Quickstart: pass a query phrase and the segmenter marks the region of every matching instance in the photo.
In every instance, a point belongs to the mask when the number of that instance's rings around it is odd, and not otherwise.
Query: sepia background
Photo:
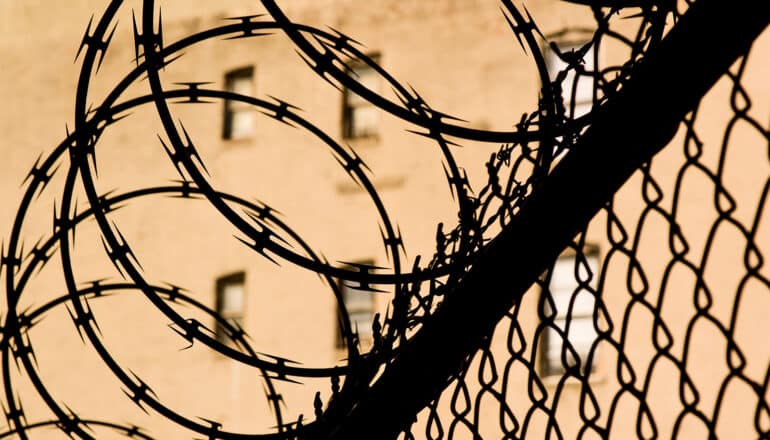
[[[610,255],[607,212],[600,212],[585,232],[582,254],[591,273],[602,273],[602,301],[611,320],[628,323],[614,330],[637,374],[637,391],[620,392],[618,349],[597,342],[595,298],[587,295],[568,307],[577,285],[575,249],[564,252],[546,281],[557,312],[551,323],[570,315],[575,327],[568,336],[584,362],[590,351],[593,361],[583,380],[564,379],[561,337],[537,325],[543,316],[542,285],[534,286],[518,306],[515,320],[532,364],[510,366],[502,398],[521,420],[531,411],[533,374],[544,387],[546,408],[559,401],[558,414],[532,413],[524,438],[599,438],[585,431],[585,387],[590,386],[601,408],[613,408],[611,439],[649,435],[638,431],[641,401],[650,403],[658,438],[710,438],[757,438],[770,429],[768,378],[770,374],[770,287],[756,278],[746,280],[745,237],[728,223],[712,228],[719,217],[711,178],[695,169],[682,174],[684,127],[669,147],[657,156],[650,168],[665,197],[660,204],[677,211],[677,222],[687,235],[688,255],[707,269],[701,279],[685,268],[668,270],[670,223],[649,207],[647,182],[640,171],[616,195],[612,206],[621,221],[634,225],[641,216],[648,216],[643,228],[629,230],[634,259]],[[237,240],[238,231],[201,197],[185,198],[161,194],[136,198],[108,215],[128,241],[150,282],[181,287],[188,295],[244,329],[254,350],[314,367],[345,365],[348,353],[340,337],[338,303],[328,283],[314,273],[277,259],[274,263]],[[419,254],[427,262],[435,251],[438,224],[449,230],[457,223],[458,202],[447,183],[446,162],[434,140],[408,131],[420,129],[317,77],[281,30],[256,38],[207,40],[193,46],[160,73],[164,85],[195,82],[268,100],[280,99],[365,162],[375,188],[404,242],[403,266],[410,267]],[[511,131],[522,116],[536,110],[542,85],[530,53],[521,49],[496,0],[357,1],[353,0],[288,0],[279,2],[292,21],[342,32],[358,41],[365,52],[402,84],[408,84],[433,108],[463,119],[462,125],[486,130]],[[215,189],[279,211],[278,217],[319,255],[340,266],[360,264],[392,268],[392,257],[383,245],[382,222],[370,194],[347,171],[327,145],[306,130],[284,124],[244,104],[213,100],[205,104],[173,103],[172,112],[192,137]],[[98,18],[107,2],[22,0],[0,2],[0,121],[1,126],[0,225],[7,241],[24,192],[21,186],[39,155],[47,156],[73,129],[75,94],[80,65],[75,56],[92,13]],[[277,422],[261,372],[197,344],[190,345],[138,290],[119,289],[89,301],[105,344],[118,362],[148,384],[162,402],[187,417],[218,421],[228,430],[254,434],[275,432]],[[73,323],[67,305],[53,308],[28,332],[40,378],[55,400],[85,419],[111,420],[164,439],[198,437],[134,402]],[[770,248],[769,206],[761,204],[770,172],[767,140],[738,123],[726,151],[720,144],[731,117],[732,82],[725,77],[704,98],[696,124],[705,147],[699,161],[714,170],[724,164],[723,182],[738,205],[733,217],[746,226],[758,221],[754,241],[762,252]],[[143,105],[105,131],[96,148],[97,192],[114,194],[171,184],[181,178],[158,138],[164,131],[153,105]],[[163,37],[168,42],[223,24],[227,18],[266,13],[256,1],[162,1]],[[525,6],[549,42],[567,51],[584,45],[596,25],[589,7],[553,0],[531,0]],[[89,90],[95,107],[135,65],[131,10],[141,10],[141,1],[127,1],[121,10],[114,37]],[[71,251],[79,284],[120,282],[122,278],[106,254],[95,221],[80,223]],[[753,102],[752,116],[766,125],[770,118],[770,38],[766,31],[756,43],[742,83]],[[392,291],[373,293],[340,286],[363,350],[371,349],[374,315],[387,313]],[[328,401],[329,379],[303,379],[301,384],[274,380],[282,400],[284,421],[313,420],[315,392]],[[25,249],[50,236],[65,174],[60,171],[34,202],[23,225]],[[28,283],[16,310],[31,310],[67,292],[57,253]],[[451,152],[474,190],[487,185],[486,163],[501,144],[456,140]],[[22,402],[27,424],[53,418],[25,369],[6,361],[15,388],[10,398]],[[498,405],[483,400],[474,402],[474,423],[484,438],[501,438]],[[740,372],[765,388],[724,380],[732,374],[728,343],[716,322],[729,325],[746,361]],[[366,87],[394,101],[399,99],[386,80],[362,63],[350,60],[348,67]],[[681,367],[699,391],[696,406],[713,427],[692,413],[681,420]],[[629,56],[625,46],[608,44],[586,54],[587,64],[617,65]],[[659,317],[665,321],[672,341],[669,351],[687,362],[669,364],[652,345]],[[591,111],[593,83],[583,77],[576,85],[574,115]],[[191,306],[173,303],[181,315],[199,320],[223,341],[229,341],[210,316]],[[658,313],[629,305],[635,283],[645,283]],[[491,353],[504,353],[511,338],[507,321],[492,338]],[[52,426],[29,431],[30,438],[67,438]],[[133,82],[122,100],[150,93],[147,81]],[[554,73],[565,67],[543,40],[543,51]],[[697,307],[701,284],[707,284],[711,302],[706,313]],[[94,426],[95,438],[121,438],[125,434]],[[415,438],[426,438],[427,411],[418,419]],[[466,376],[483,375],[484,363],[476,357]],[[436,404],[437,412],[450,414],[450,395]],[[632,33],[637,19],[629,17],[618,29]],[[645,265],[646,280],[637,279],[636,260]],[[469,380],[468,388],[474,396],[482,386]],[[77,188],[75,199],[87,206],[85,194]],[[454,438],[474,438],[459,427]],[[606,409],[596,423],[608,424]],[[682,199],[670,199],[674,187]],[[558,418],[559,434],[550,426]],[[0,434],[10,425],[0,421]]]

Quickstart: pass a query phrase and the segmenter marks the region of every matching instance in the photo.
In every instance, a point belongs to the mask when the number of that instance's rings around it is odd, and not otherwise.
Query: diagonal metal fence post
[[[320,439],[393,439],[414,420],[418,412],[440,393],[462,369],[464,364],[491,334],[497,323],[556,258],[569,242],[608,201],[626,180],[643,164],[647,162],[673,138],[682,119],[740,56],[745,54],[770,21],[770,0],[699,0],[693,4],[656,49],[634,67],[631,78],[622,90],[595,113],[593,124],[559,165],[535,191],[517,216],[485,249],[464,278],[425,325],[407,344],[367,392],[344,414],[334,414],[315,432]]]

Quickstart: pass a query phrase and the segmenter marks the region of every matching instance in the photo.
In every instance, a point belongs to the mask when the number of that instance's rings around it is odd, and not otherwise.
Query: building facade
[[[769,429],[767,380],[770,354],[767,343],[770,289],[760,281],[769,274],[765,266],[747,271],[746,238],[738,228],[714,227],[721,214],[712,205],[714,176],[683,167],[688,135],[684,128],[650,167],[668,210],[678,211],[677,223],[688,235],[688,256],[710,270],[694,274],[670,249],[671,223],[651,206],[649,178],[639,171],[617,195],[611,211],[600,213],[583,234],[580,250],[565,251],[547,278],[524,297],[513,320],[526,343],[526,363],[495,366],[508,381],[501,397],[520,423],[529,419],[526,437],[594,438],[586,427],[586,390],[590,388],[602,415],[595,421],[618,437],[708,438],[709,420],[719,438],[752,438]],[[382,111],[352,91],[319,78],[279,28],[253,38],[211,38],[191,46],[160,73],[167,88],[210,87],[287,105],[368,166],[367,174],[404,243],[403,267],[410,267],[418,254],[427,262],[436,250],[437,224],[450,231],[457,222],[458,203],[447,181],[446,161],[436,141],[413,133],[422,129]],[[110,214],[152,284],[182,287],[186,294],[245,331],[255,351],[317,368],[345,365],[347,354],[340,330],[338,304],[327,281],[278,257],[274,263],[237,239],[240,233],[201,197],[181,197],[171,190],[130,201]],[[537,108],[542,84],[529,50],[522,50],[496,1],[448,0],[358,2],[351,0],[292,0],[280,3],[293,22],[339,31],[361,42],[362,50],[402,84],[409,84],[431,108],[462,118],[462,126],[505,132]],[[340,267],[379,266],[391,270],[395,260],[383,244],[382,221],[376,202],[330,147],[306,128],[280,121],[269,112],[234,100],[202,99],[197,103],[171,100],[174,117],[193,140],[216,190],[280,212],[276,217],[320,256]],[[251,433],[274,432],[278,421],[272,406],[280,393],[282,421],[313,420],[315,392],[329,400],[328,378],[286,382],[278,378],[272,391],[258,370],[189,341],[137,290],[117,290],[89,301],[103,341],[118,362],[150,386],[161,402],[192,419],[219,422],[223,430]],[[92,13],[98,18],[108,3],[89,1],[59,3],[28,0],[0,4],[0,42],[3,151],[0,224],[8,237],[23,194],[19,187],[39,154],[49,154],[72,130],[80,60],[72,62]],[[56,402],[74,410],[82,419],[109,420],[140,426],[157,438],[192,438],[196,435],[139,406],[72,322],[70,307],[61,304],[28,330],[40,377]],[[724,79],[707,96],[697,124],[708,146],[699,160],[717,170],[727,161],[729,170],[719,175],[738,207],[734,217],[743,225],[755,224],[751,235],[760,252],[770,245],[770,228],[757,220],[770,205],[760,203],[769,173],[765,139],[752,134],[752,127],[736,128],[732,142],[745,150],[720,156],[720,140],[735,113],[727,105],[736,90]],[[177,185],[182,177],[164,149],[164,129],[151,102],[105,129],[95,154],[96,190],[101,194]],[[254,2],[197,0],[162,4],[164,44],[266,11]],[[589,7],[552,0],[541,0],[526,5],[543,34],[563,52],[586,47],[595,22]],[[121,7],[114,36],[90,87],[89,99],[96,107],[135,66],[132,10],[141,11],[138,0]],[[97,222],[83,221],[72,245],[73,272],[79,285],[119,283],[123,278],[105,253]],[[375,315],[387,316],[392,292],[371,293],[343,283],[340,294],[364,351],[373,345]],[[55,174],[25,218],[25,244],[52,235],[52,213],[60,205],[65,172]],[[27,285],[16,309],[29,311],[67,292],[60,256],[55,256]],[[453,140],[452,154],[475,190],[488,183],[486,162],[501,149],[500,143]],[[760,121],[767,121],[770,102],[767,32],[757,43],[744,85]],[[25,368],[10,362],[14,391],[29,424],[53,418]],[[498,403],[473,402],[477,416],[458,416],[447,395],[436,406],[447,419],[469,419],[486,438],[501,438]],[[575,92],[563,103],[576,118],[590,111],[594,82],[572,76],[563,81]],[[348,71],[370,90],[399,102],[386,78],[359,61],[349,60]],[[174,301],[173,310],[208,327],[216,340],[231,344],[226,330],[198,308]],[[585,64],[612,65],[626,58],[626,48],[611,43],[585,53]],[[603,313],[619,324],[608,333],[623,346],[600,342],[599,306],[592,293],[601,284]],[[628,226],[633,259],[611,243],[613,223],[607,212]],[[489,349],[505,358],[512,323],[500,324]],[[683,408],[682,368],[699,392],[691,409]],[[583,379],[565,377],[564,355],[582,358]],[[533,374],[546,395],[540,405],[560,410],[531,412]],[[129,85],[118,102],[151,93],[147,80]],[[553,75],[567,65],[542,41],[546,62]],[[741,346],[744,363],[739,372],[730,363],[730,340]],[[662,318],[673,344],[663,351],[656,344]],[[60,438],[62,432],[52,427],[30,431],[30,438]],[[633,385],[624,384],[623,357],[636,368]],[[430,416],[425,412],[415,426],[414,437],[423,438]],[[468,378],[485,369],[479,356],[469,368]],[[116,430],[94,426],[96,438],[109,438]],[[470,395],[481,395],[482,384],[469,380]],[[86,206],[87,195],[78,187],[73,197]],[[648,302],[633,299],[639,283],[645,293]],[[712,303],[699,309],[702,290]],[[764,390],[748,386],[744,376],[764,386]],[[655,277],[640,276],[638,261]],[[564,351],[562,338],[568,338],[575,351]],[[633,17],[619,29],[633,32]],[[230,206],[243,214],[244,208],[231,199]],[[648,412],[639,402],[655,402]],[[460,427],[455,438],[467,438]]]

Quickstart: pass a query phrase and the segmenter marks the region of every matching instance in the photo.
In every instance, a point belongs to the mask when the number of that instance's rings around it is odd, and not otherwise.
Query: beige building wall
[[[395,78],[414,87],[431,107],[465,119],[472,127],[506,130],[537,105],[539,80],[531,60],[517,44],[495,1],[444,0],[360,2],[351,0],[281,1],[292,20],[316,26],[331,26],[361,41]],[[346,354],[337,348],[336,306],[330,288],[315,275],[284,262],[272,264],[232,238],[239,234],[205,201],[156,196],[139,199],[110,215],[132,246],[148,280],[180,285],[199,301],[215,308],[215,280],[234,272],[245,272],[246,303],[243,324],[256,351],[281,356],[315,367],[342,365]],[[390,216],[403,232],[409,268],[416,254],[428,260],[435,247],[436,224],[455,225],[457,208],[447,184],[438,146],[428,139],[406,132],[417,128],[386,114],[380,114],[377,137],[347,140],[342,138],[342,94],[307,68],[287,38],[278,32],[271,36],[231,41],[207,41],[194,47],[161,73],[164,85],[198,80],[223,89],[226,71],[253,65],[255,97],[275,96],[303,109],[302,115],[364,158]],[[171,106],[174,116],[188,128],[218,190],[261,201],[280,211],[281,218],[315,250],[333,262],[373,261],[378,266],[391,267],[381,241],[375,206],[342,169],[326,146],[313,136],[255,113],[255,134],[247,139],[222,140],[223,103]],[[78,64],[72,62],[91,12],[99,16],[107,2],[86,1],[50,2],[26,0],[0,3],[0,78],[2,159],[0,227],[7,238],[23,191],[18,188],[39,153],[48,154],[65,136],[65,123],[72,129]],[[272,432],[275,420],[266,401],[259,372],[197,345],[180,352],[187,344],[138,291],[123,291],[91,302],[105,342],[118,360],[148,383],[163,402],[186,416],[221,421],[224,429],[254,433]],[[30,332],[41,376],[58,402],[65,403],[83,417],[136,424],[162,439],[192,437],[154,414],[146,415],[122,395],[121,386],[89,346],[82,343],[65,307],[58,307]],[[156,136],[163,131],[153,106],[144,106],[107,130],[98,147],[98,190],[119,192],[167,184],[178,177]],[[746,130],[739,133],[726,184],[739,197],[737,218],[749,225],[768,174],[767,145]],[[745,373],[760,383],[767,373],[770,351],[766,342],[770,298],[767,286],[752,282],[741,305],[737,339],[748,358]],[[253,1],[194,1],[163,3],[164,32],[167,42],[221,24],[224,18],[263,11]],[[671,257],[667,249],[668,223],[651,219],[642,231],[633,231],[642,207],[640,174],[635,176],[616,198],[614,206],[631,233],[643,235],[638,253],[647,274],[659,274]],[[734,294],[743,266],[742,239],[727,227],[720,229],[706,275],[715,294],[713,312],[723,323],[729,322]],[[710,414],[720,381],[727,373],[723,338],[709,324],[699,321],[688,364],[701,396],[703,412]],[[715,214],[707,179],[693,172],[684,190],[680,218],[695,262],[699,260]],[[141,1],[125,3],[112,45],[90,90],[95,104],[135,65],[130,8],[141,9]],[[104,253],[95,221],[79,226],[74,249],[76,278],[83,283],[98,279],[121,280]],[[662,313],[674,336],[673,352],[679,353],[693,310],[694,279],[684,271],[673,272]],[[738,385],[727,392],[718,432],[721,438],[751,438],[756,398],[754,392]],[[588,8],[546,0],[529,2],[528,9],[546,35],[593,24]],[[671,365],[658,366],[649,394],[662,439],[681,410],[677,395],[678,375]],[[747,82],[760,121],[768,121],[770,105],[770,39],[766,33],[757,46]],[[717,150],[728,117],[729,82],[723,80],[707,98],[699,123],[710,155]],[[306,380],[303,385],[277,382],[287,420],[312,419],[314,392],[330,395],[328,380]],[[624,350],[641,376],[652,358],[650,314],[634,309]],[[18,308],[35,307],[66,292],[58,256],[31,281]],[[31,210],[24,235],[26,244],[50,235],[54,201],[61,199],[62,170]],[[576,437],[579,427],[580,383],[559,384],[558,376],[542,378],[550,395],[559,390],[564,439]],[[603,425],[607,408],[618,390],[613,349],[599,347],[597,366],[589,381],[601,404]],[[604,301],[613,320],[621,323],[630,297],[625,286],[629,263],[618,257],[607,273]],[[484,162],[501,146],[463,141],[453,152],[476,190],[486,182]],[[680,140],[654,160],[653,171],[668,198],[683,158]],[[29,422],[51,418],[23,371],[12,371]],[[619,405],[612,430],[617,439],[633,436],[638,408],[630,401]],[[537,288],[520,305],[520,325],[530,345],[537,322]],[[510,406],[526,414],[528,374],[524,368],[508,385]],[[605,215],[600,213],[586,235],[603,259],[608,253]],[[489,438],[499,438],[496,406],[482,407]],[[599,55],[600,63],[617,63],[626,54],[610,44]],[[706,438],[698,423],[687,420],[682,438]],[[542,438],[548,420],[536,415],[528,438]],[[132,84],[125,98],[150,93],[147,81]],[[755,241],[768,250],[770,228],[763,223]],[[503,353],[507,327],[501,326],[492,346]],[[180,314],[213,323],[193,309],[179,306]],[[54,429],[40,429],[31,438],[60,438]],[[379,92],[395,100],[385,81],[379,81]],[[378,296],[377,308],[384,313],[389,294]],[[661,279],[651,278],[650,295],[656,295]],[[110,432],[96,427],[97,438],[109,438]],[[78,190],[79,207],[87,204],[84,192]],[[715,168],[718,158],[709,156],[703,160]]]

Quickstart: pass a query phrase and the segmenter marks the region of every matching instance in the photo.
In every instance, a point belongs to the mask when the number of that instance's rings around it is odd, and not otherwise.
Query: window
[[[341,282],[340,285],[342,300],[349,317],[352,331],[358,334],[359,342],[363,349],[368,349],[373,342],[373,333],[372,328],[374,320],[375,308],[375,292],[356,288],[356,284],[350,284],[346,282]],[[341,318],[339,321],[337,335],[337,348],[344,348],[346,343],[343,333]],[[370,261],[365,263],[359,263],[352,265],[364,267],[370,266],[374,263]]]
[[[245,273],[239,272],[217,279],[216,284],[216,312],[224,319],[231,323],[241,325],[244,317],[245,295]],[[231,341],[224,327],[217,323],[215,327],[215,335],[217,340],[224,343]]]
[[[343,93],[343,136],[346,138],[355,138],[376,136],[378,127],[379,117],[379,113],[377,107],[346,88]],[[357,63],[348,68],[351,76],[368,89],[377,92],[379,88],[379,77],[377,72],[371,67],[363,63]],[[379,62],[379,56],[375,55],[368,56],[375,62]]]
[[[224,100],[224,112],[223,139],[237,139],[248,138],[253,134],[254,128],[254,113],[252,108],[249,104],[239,101]],[[241,95],[252,96],[254,92],[253,79],[253,67],[246,67],[227,73],[225,77],[225,90],[229,92],[236,93]]]
[[[542,370],[545,375],[560,374],[566,370],[562,362],[562,351],[564,351],[568,365],[577,364],[572,352],[563,347],[563,338],[553,327],[567,332],[566,338],[580,359],[581,367],[585,372],[586,363],[590,350],[597,337],[597,333],[594,327],[593,317],[595,302],[594,292],[598,283],[599,269],[598,250],[593,246],[583,252],[584,260],[578,259],[575,254],[561,256],[553,266],[548,287],[555,309],[553,325],[546,328],[542,348]],[[543,298],[541,302],[546,316],[551,316],[550,303]],[[569,309],[573,296],[575,298],[570,314]]]
[[[590,112],[593,104],[594,78],[587,75],[579,75],[576,82],[576,69],[569,69],[561,83],[563,101],[566,114],[576,118]],[[551,81],[555,81],[559,73],[567,68],[568,64],[565,60],[578,58],[581,50],[586,50],[582,57],[582,66],[588,70],[593,70],[595,59],[595,45],[585,48],[586,43],[563,43],[556,45],[561,54],[561,58],[553,48],[548,48],[545,52],[546,63]]]

